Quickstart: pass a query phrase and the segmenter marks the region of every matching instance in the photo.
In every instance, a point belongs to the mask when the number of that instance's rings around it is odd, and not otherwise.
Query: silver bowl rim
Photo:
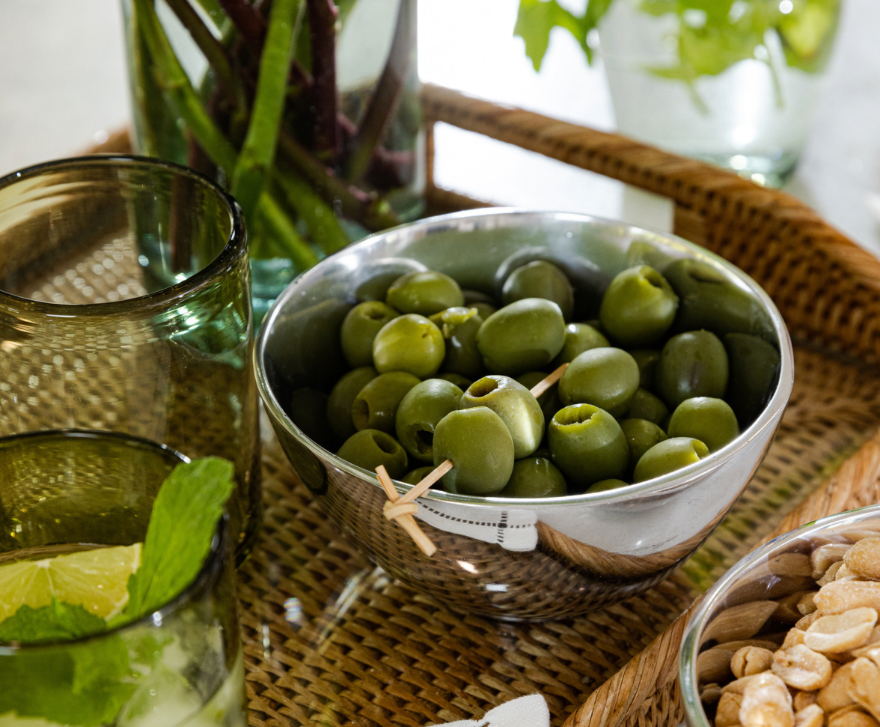
[[[377,475],[345,461],[308,438],[289,418],[271,390],[263,363],[266,346],[275,322],[288,300],[297,294],[301,286],[306,285],[326,261],[374,245],[380,245],[389,237],[409,232],[415,240],[436,231],[457,227],[464,221],[491,220],[494,227],[519,227],[546,221],[573,222],[618,230],[622,234],[654,236],[664,243],[683,246],[700,259],[722,269],[737,278],[757,299],[769,313],[779,343],[780,371],[776,389],[761,415],[731,443],[698,462],[675,472],[616,490],[594,493],[531,499],[470,496],[430,490],[421,498],[441,502],[495,509],[532,509],[550,507],[562,508],[584,503],[620,502],[680,489],[702,478],[733,458],[779,419],[790,397],[794,375],[793,352],[791,340],[780,313],[766,292],[746,274],[719,256],[671,233],[587,214],[512,208],[485,208],[441,215],[398,226],[369,236],[330,256],[292,281],[278,297],[263,320],[254,347],[254,365],[258,389],[265,405],[274,419],[282,423],[286,431],[315,455],[328,460],[337,468],[381,488]],[[408,492],[413,486],[395,479],[397,491]]]
[[[831,515],[803,525],[777,537],[754,550],[740,560],[705,594],[688,621],[683,637],[679,657],[679,678],[685,711],[685,723],[699,727],[711,727],[702,707],[697,689],[696,662],[700,647],[699,638],[705,626],[705,621],[709,613],[727,593],[731,585],[755,566],[767,560],[768,556],[793,541],[815,536],[833,526],[855,524],[867,519],[880,518],[880,505],[875,504]]]

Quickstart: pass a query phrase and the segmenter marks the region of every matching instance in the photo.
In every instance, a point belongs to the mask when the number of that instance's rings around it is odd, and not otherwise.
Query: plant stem
[[[381,76],[361,121],[350,152],[346,161],[344,173],[345,178],[356,183],[360,181],[366,172],[375,149],[379,144],[399,99],[409,72],[416,40],[416,0],[401,0],[391,49]]]
[[[388,204],[374,195],[370,195],[335,175],[332,171],[318,161],[289,134],[282,130],[279,140],[279,149],[283,156],[335,210],[338,204],[342,214],[360,223],[371,230],[379,230],[398,225],[399,220]]]
[[[187,0],[164,0],[177,17],[188,32],[214,71],[220,84],[236,104],[243,104],[245,98],[243,88],[239,79],[234,73],[226,52]]]
[[[261,59],[256,94],[247,133],[232,179],[231,192],[238,199],[247,220],[254,213],[265,185],[265,181],[273,161],[286,98],[285,92],[289,68],[294,48],[294,22],[301,0],[277,0],[273,4]]]
[[[328,256],[348,245],[350,240],[342,228],[331,206],[321,199],[309,183],[291,169],[287,168],[276,172],[273,179],[309,230],[311,238]]]
[[[133,6],[140,22],[144,40],[153,58],[153,70],[158,86],[165,90],[171,103],[198,143],[215,163],[229,175],[235,168],[237,161],[236,151],[214,124],[190,83],[172,48],[157,16],[151,0],[133,0]],[[267,223],[278,236],[278,240],[293,260],[305,268],[317,263],[316,256],[301,238],[271,195],[267,193],[260,198],[260,209]]]
[[[218,0],[221,5],[234,24],[251,51],[256,57],[260,56],[266,32],[266,24],[261,14],[245,0]]]
[[[335,28],[337,9],[331,0],[306,0],[309,14],[313,86],[312,93],[314,110],[314,150],[319,159],[332,165],[336,162],[340,148],[337,124],[337,97],[335,51]]]

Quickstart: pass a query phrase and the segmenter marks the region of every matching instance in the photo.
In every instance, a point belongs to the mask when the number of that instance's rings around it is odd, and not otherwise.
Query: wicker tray
[[[461,615],[390,580],[367,562],[316,507],[265,426],[263,465],[265,520],[259,548],[239,574],[251,725],[414,726],[475,717],[516,696],[539,691],[548,699],[555,726],[676,724],[683,716],[675,680],[677,649],[689,605],[734,562],[776,530],[878,499],[880,439],[872,440],[880,425],[880,262],[841,236],[792,196],[761,188],[726,172],[618,137],[463,96],[446,89],[428,86],[422,99],[428,131],[428,200],[433,213],[487,205],[433,185],[433,124],[443,121],[669,197],[675,204],[675,232],[733,261],[763,285],[782,312],[795,340],[796,381],[792,399],[769,455],[744,494],[714,535],[677,574],[643,595],[581,618],[538,624],[510,624]],[[126,151],[128,138],[120,134],[96,151]]]

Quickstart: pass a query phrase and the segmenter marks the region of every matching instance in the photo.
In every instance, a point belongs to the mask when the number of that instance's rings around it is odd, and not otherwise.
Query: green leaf
[[[77,639],[103,632],[108,628],[104,619],[89,612],[81,605],[73,605],[58,601],[53,598],[50,604],[36,609],[26,605],[21,606],[13,615],[0,622],[0,642],[18,642],[24,644],[36,644]]]
[[[819,72],[825,68],[829,60],[837,28],[840,9],[840,0],[797,0],[791,13],[780,16],[777,31],[784,49],[787,65],[811,73]]]
[[[11,711],[21,717],[37,717],[67,725],[91,727],[112,723],[122,707],[132,696],[136,687],[125,642],[118,634],[79,643],[22,650],[14,656],[0,658],[0,715]],[[53,600],[51,604],[37,609],[23,606],[0,624],[0,641],[14,641],[33,645],[51,641],[77,639],[101,633],[108,627],[104,619],[90,613],[80,605],[72,605]]]
[[[513,35],[523,38],[525,45],[526,54],[532,61],[535,71],[539,71],[548,47],[552,28],[559,27],[568,30],[576,39],[587,57],[588,62],[592,62],[592,51],[587,42],[587,33],[590,28],[585,25],[585,19],[577,17],[563,8],[554,0],[521,0]],[[597,3],[607,7],[614,0],[601,0]],[[590,0],[586,13],[588,18],[595,0]]]
[[[206,458],[177,466],[162,486],[156,498],[141,555],[141,565],[128,582],[129,599],[123,612],[110,623],[114,626],[137,619],[162,607],[182,592],[194,579],[199,572],[208,554],[225,503],[234,489],[232,463],[218,458]]]

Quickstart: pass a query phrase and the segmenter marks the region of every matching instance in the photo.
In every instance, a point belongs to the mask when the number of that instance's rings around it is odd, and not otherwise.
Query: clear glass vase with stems
[[[279,292],[298,273],[366,233],[392,226],[419,215],[424,174],[418,151],[422,139],[416,54],[416,0],[219,0],[123,0],[134,122],[133,144],[139,153],[183,163],[216,179],[240,201],[248,225],[255,315],[260,319]]]

